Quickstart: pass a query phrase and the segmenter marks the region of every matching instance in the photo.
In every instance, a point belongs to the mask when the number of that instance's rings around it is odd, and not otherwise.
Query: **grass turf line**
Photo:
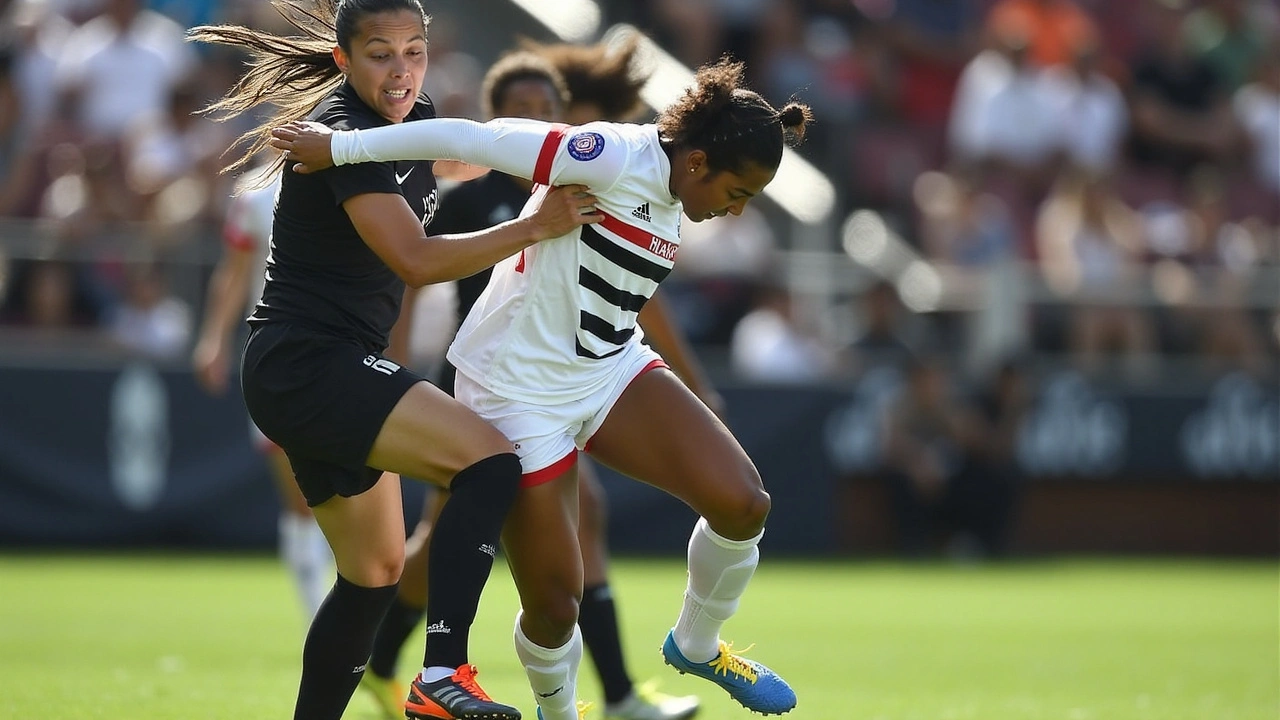
[[[790,680],[799,696],[796,720],[1270,720],[1280,716],[1280,619],[1275,562],[1069,560],[976,567],[866,563],[811,563],[767,556],[725,637]],[[60,714],[116,720],[289,718],[305,622],[285,571],[273,558],[248,557],[0,554],[0,719],[25,720]],[[685,571],[678,561],[616,561],[612,574],[632,675],[639,681],[658,677],[665,692],[700,694],[706,720],[752,717],[719,690],[663,666],[657,648],[679,609]],[[472,637],[481,682],[492,695],[533,715],[534,705],[509,640],[516,600],[508,575],[496,568]],[[590,660],[583,663],[580,698],[601,701]],[[369,699],[357,693],[346,720],[377,720]],[[402,655],[401,675],[410,676],[422,658],[415,640]]]

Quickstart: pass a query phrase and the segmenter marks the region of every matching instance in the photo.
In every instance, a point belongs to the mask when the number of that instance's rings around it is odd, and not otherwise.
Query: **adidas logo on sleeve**
[[[651,222],[650,206],[649,202],[645,202],[645,203],[636,208],[631,212],[632,216],[646,222]]]

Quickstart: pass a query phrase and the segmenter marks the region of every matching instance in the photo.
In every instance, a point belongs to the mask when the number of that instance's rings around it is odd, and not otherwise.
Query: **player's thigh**
[[[503,531],[503,547],[527,617],[526,623],[532,626],[531,640],[547,646],[558,646],[567,640],[577,617],[577,606],[582,594],[583,576],[577,536],[577,493],[576,472],[571,468],[556,479],[534,486],[521,488]]]
[[[374,485],[362,493],[348,497],[336,495],[312,508],[316,521],[327,538],[333,553],[338,573],[351,582],[366,587],[381,587],[398,582],[404,563],[404,523],[399,477],[391,473],[384,473]]]
[[[459,471],[483,459],[497,454],[513,452],[512,444],[495,429],[470,410],[439,389],[425,382],[419,382],[409,388],[387,417],[371,448],[368,459],[368,465],[431,482],[444,488]]]
[[[590,451],[592,456],[623,474],[659,488],[681,499],[716,526],[716,518],[724,518],[724,524],[735,524],[740,513],[757,514],[762,510],[757,505],[768,503],[759,474],[745,451],[724,424],[668,369],[658,368],[641,374],[630,383],[610,410],[606,419],[591,439]]]
[[[607,498],[593,464],[587,456],[579,454],[578,471],[579,528],[578,533],[584,570],[584,581],[587,586],[604,583],[607,578]]]

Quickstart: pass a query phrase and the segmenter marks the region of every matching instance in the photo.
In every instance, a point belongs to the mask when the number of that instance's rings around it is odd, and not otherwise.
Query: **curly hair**
[[[663,141],[673,147],[700,149],[706,153],[708,166],[718,171],[740,171],[749,163],[765,168],[776,168],[781,160],[784,146],[796,147],[803,142],[808,123],[814,119],[809,105],[793,101],[777,110],[757,93],[743,87],[744,63],[725,57],[713,64],[704,65],[697,70],[694,85],[686,90],[682,97],[658,115],[657,124]]]
[[[302,35],[285,37],[233,25],[199,26],[188,31],[187,40],[242,48],[249,54],[248,68],[224,96],[200,111],[223,121],[264,104],[274,105],[276,109],[272,116],[238,138],[227,152],[251,141],[250,148],[222,171],[229,172],[245,165],[269,145],[271,128],[305,116],[342,82],[343,76],[333,59],[332,50],[335,43],[349,53],[352,39],[358,31],[362,20],[369,15],[407,10],[421,15],[424,34],[430,21],[418,0],[269,0],[274,9]],[[283,157],[277,157],[271,169],[283,166]]]
[[[571,96],[564,77],[550,62],[539,55],[528,51],[516,51],[504,55],[489,69],[483,80],[480,93],[482,108],[485,117],[491,118],[495,116],[495,109],[503,104],[503,97],[511,85],[520,81],[531,80],[546,82],[552,87],[559,102],[563,106],[569,104]]]
[[[639,38],[634,36],[616,48],[602,42],[588,46],[569,44],[543,44],[526,38],[521,41],[521,48],[536,53],[551,63],[565,79],[572,102],[591,103],[599,107],[605,120],[619,122],[632,119],[644,110],[645,105],[639,94],[648,79],[635,70],[635,61],[639,46]]]

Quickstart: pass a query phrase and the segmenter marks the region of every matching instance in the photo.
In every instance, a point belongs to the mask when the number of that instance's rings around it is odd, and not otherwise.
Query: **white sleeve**
[[[609,123],[592,123],[578,128],[530,120],[501,118],[483,124],[464,119],[436,118],[362,130],[334,131],[331,142],[331,153],[335,165],[402,160],[459,160],[530,180],[543,185],[584,184],[596,192],[603,192],[613,187],[625,169],[628,155],[623,139]]]

